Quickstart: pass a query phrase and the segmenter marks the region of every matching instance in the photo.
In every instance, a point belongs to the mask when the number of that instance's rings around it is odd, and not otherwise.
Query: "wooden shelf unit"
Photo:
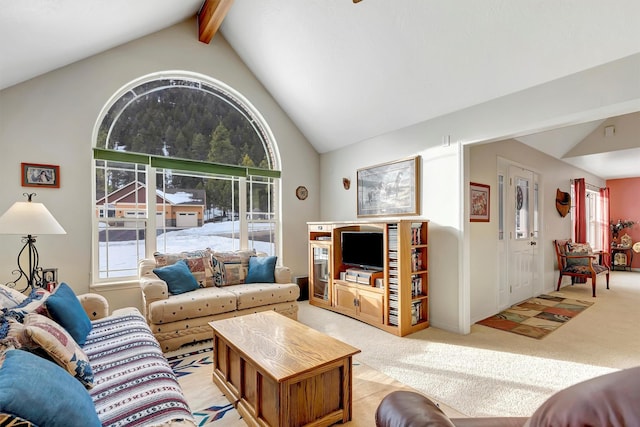
[[[428,327],[429,321],[428,219],[404,219],[390,220],[378,221],[332,222],[308,222],[309,254],[309,286],[310,304],[352,317],[399,336],[403,336]],[[381,280],[371,280],[370,285],[344,280],[344,274],[348,267],[342,264],[341,243],[341,233],[345,231],[379,231],[383,232],[384,252],[384,267]],[[326,256],[328,264],[324,265],[322,258]],[[326,289],[319,287],[320,282]]]

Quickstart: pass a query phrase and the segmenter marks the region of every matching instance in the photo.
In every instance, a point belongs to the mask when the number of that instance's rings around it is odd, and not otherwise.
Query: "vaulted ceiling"
[[[602,65],[640,52],[640,3],[636,0],[539,0],[527,2],[508,0],[364,0],[356,3],[350,0],[208,0],[204,9],[219,14],[208,20],[212,34],[221,21],[220,32],[319,152],[325,152]],[[0,90],[172,25],[198,14],[204,0],[0,0]],[[600,126],[600,121],[519,140],[558,158],[566,157],[575,145]],[[638,142],[635,150],[627,150],[619,161],[640,158]],[[593,173],[607,179],[611,167]],[[636,166],[630,176],[640,176]]]

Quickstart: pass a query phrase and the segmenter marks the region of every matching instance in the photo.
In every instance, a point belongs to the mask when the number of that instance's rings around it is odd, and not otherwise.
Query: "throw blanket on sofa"
[[[174,420],[194,420],[175,376],[145,321],[140,315],[123,315],[110,317],[92,322],[93,327],[83,348],[89,359],[94,373],[94,386],[90,391],[99,418],[104,426],[142,426],[159,425]]]

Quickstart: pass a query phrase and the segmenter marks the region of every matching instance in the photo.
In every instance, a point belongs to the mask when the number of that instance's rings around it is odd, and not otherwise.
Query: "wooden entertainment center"
[[[332,222],[308,222],[309,256],[309,304],[344,314],[396,335],[403,336],[429,327],[428,240],[428,219],[406,219],[380,221]],[[343,264],[341,233],[354,231],[367,232],[381,232],[383,237],[383,271],[373,271]]]

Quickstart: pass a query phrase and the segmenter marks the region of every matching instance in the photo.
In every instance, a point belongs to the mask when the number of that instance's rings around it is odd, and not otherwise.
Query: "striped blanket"
[[[98,416],[104,426],[152,426],[167,425],[173,421],[181,421],[180,425],[195,426],[190,409],[174,374],[146,323],[142,315],[128,314],[119,316],[112,316],[92,322],[93,328],[88,337],[83,349],[89,358],[94,372],[94,387],[89,391],[94,402]]]

